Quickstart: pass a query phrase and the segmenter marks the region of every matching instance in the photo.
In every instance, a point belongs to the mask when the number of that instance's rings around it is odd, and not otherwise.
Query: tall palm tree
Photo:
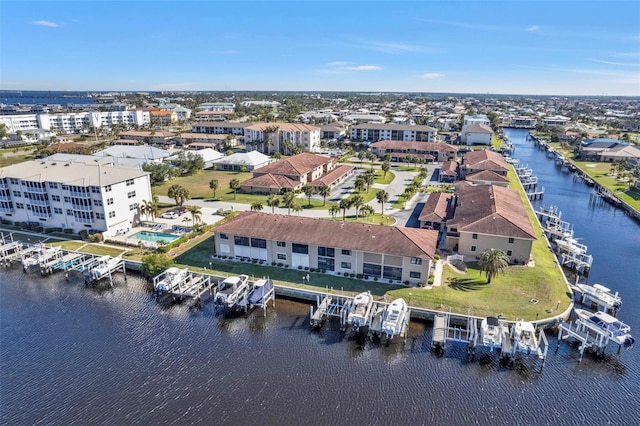
[[[303,209],[301,205],[298,202],[294,201],[292,205],[292,209],[293,209],[295,213],[299,214]]]
[[[314,192],[314,188],[310,185],[305,185],[302,189],[302,190],[307,197],[308,199],[308,205],[311,206],[311,204],[310,199]]]
[[[216,190],[217,190],[219,185],[219,181],[217,179],[213,179],[209,181],[209,186],[213,191],[213,198],[217,197],[216,196]]]
[[[201,209],[199,206],[191,205],[187,207],[187,211],[190,213],[192,220],[192,224],[198,223],[200,221],[201,217]]]
[[[152,221],[154,221],[159,212],[159,196],[154,194],[150,203],[147,207],[148,208],[147,212],[149,216],[150,216]]]
[[[263,209],[263,205],[261,202],[257,201],[251,204],[251,206],[250,210],[253,211],[262,211]]]
[[[189,191],[185,188],[177,184],[175,184],[168,188],[167,196],[170,198],[173,198],[178,206],[182,206],[186,200],[190,199],[190,195]]]
[[[504,271],[508,266],[509,260],[504,251],[497,249],[487,249],[480,255],[479,264],[479,269],[485,273],[487,277],[487,282],[491,283],[492,278],[504,272]]]
[[[236,198],[237,191],[240,187],[240,183],[239,179],[234,178],[229,182],[229,186],[234,192],[234,201]]]
[[[389,170],[390,170],[391,166],[390,162],[388,161],[384,161],[381,167],[381,170],[382,168],[384,175],[383,173],[383,178],[386,178],[386,175]]]
[[[368,191],[370,187],[375,181],[376,174],[374,170],[368,170],[364,175],[364,181],[366,185],[366,190],[368,193]]]
[[[339,213],[341,209],[340,205],[336,204],[334,204],[329,207],[329,213],[331,214],[332,218],[336,218],[334,217]]]
[[[290,215],[291,211],[291,209],[293,206],[295,202],[295,194],[293,191],[289,191],[284,194],[283,201],[283,205],[288,208],[288,215]]]
[[[327,196],[329,196],[331,192],[331,188],[329,186],[325,185],[324,185],[319,188],[319,193],[323,198],[323,205],[326,205],[326,200]]]
[[[272,209],[272,213],[274,213],[275,206],[276,207],[278,207],[280,203],[280,199],[276,196],[272,194],[271,196],[270,194],[266,201],[267,206],[271,207]]]
[[[360,191],[364,190],[366,186],[366,181],[364,176],[362,175],[358,175],[355,180],[354,183],[354,189],[359,192]]]
[[[358,214],[360,209],[364,204],[364,199],[362,195],[358,194],[355,195],[350,198],[351,202],[351,206],[355,207],[356,211],[356,219],[358,219]]]
[[[148,218],[149,212],[149,207],[151,203],[150,201],[143,200],[139,206],[138,208],[139,210],[139,214]]]
[[[350,208],[351,206],[351,200],[346,198],[339,201],[339,208],[343,210],[343,222],[346,218],[346,210]]]
[[[381,190],[376,193],[376,198],[378,202],[382,205],[381,208],[381,214],[384,214],[384,205],[389,199],[389,193],[383,190]]]

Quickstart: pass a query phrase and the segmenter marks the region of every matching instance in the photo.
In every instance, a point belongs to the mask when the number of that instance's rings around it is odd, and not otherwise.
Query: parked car
[[[187,208],[183,206],[179,207],[173,210],[179,215],[181,215],[187,212]]]
[[[161,215],[161,218],[170,219],[175,219],[179,217],[179,215],[174,211],[167,211]]]

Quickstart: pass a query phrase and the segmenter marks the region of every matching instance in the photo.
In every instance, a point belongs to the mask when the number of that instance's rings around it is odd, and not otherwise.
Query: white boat
[[[389,305],[385,313],[382,325],[382,331],[389,337],[400,334],[408,312],[408,307],[406,302],[402,298],[398,298]]]
[[[52,247],[48,247],[41,243],[35,248],[35,250],[31,252],[29,256],[22,259],[22,264],[25,271],[30,267],[39,265],[45,262],[50,259],[54,256],[61,250],[61,246]]]
[[[251,305],[260,305],[264,303],[265,298],[267,298],[273,289],[273,282],[269,279],[259,279],[254,283],[253,288],[248,298],[248,303]]]
[[[515,349],[521,352],[531,353],[531,351],[537,351],[538,347],[538,340],[536,334],[535,326],[530,322],[519,320],[513,325],[513,333]]]
[[[501,348],[509,332],[509,328],[507,324],[495,317],[485,317],[481,323],[481,338],[483,346],[490,347],[492,351],[495,348]]]
[[[582,324],[596,332],[604,335],[618,344],[625,347],[632,347],[636,340],[630,335],[630,326],[629,326],[616,318],[602,311],[594,312],[574,308],[579,320]]]
[[[596,304],[600,309],[605,311],[612,310],[616,310],[620,308],[622,304],[621,299],[617,292],[613,293],[609,288],[599,284],[595,284],[592,286],[585,284],[577,284],[576,286],[580,289],[583,295],[582,298],[583,303],[588,300]]]
[[[238,276],[231,276],[222,281],[218,286],[216,298],[216,303],[219,305],[228,305],[226,306],[231,307],[237,302],[240,295],[247,290],[249,286],[248,281],[248,275],[240,275]]]
[[[367,325],[371,308],[373,304],[373,298],[370,291],[359,293],[354,299],[350,311],[347,318],[347,323],[356,330],[363,326]]]
[[[166,292],[171,290],[184,280],[187,276],[189,272],[188,268],[180,269],[176,267],[171,267],[166,270],[162,276],[162,279],[157,282],[154,286],[156,291],[161,292]]]
[[[587,246],[579,243],[576,239],[572,238],[564,238],[556,240],[556,243],[559,249],[565,252],[570,253],[575,253],[581,255],[585,255],[587,250]]]
[[[95,263],[91,267],[86,276],[92,280],[97,280],[101,278],[110,272],[115,269],[122,260],[121,256],[115,257],[106,255],[97,259]]]

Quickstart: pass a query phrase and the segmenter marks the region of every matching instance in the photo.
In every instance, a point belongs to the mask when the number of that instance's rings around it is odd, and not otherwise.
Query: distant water
[[[64,106],[68,104],[89,104],[95,102],[95,98],[88,97],[90,92],[77,92],[55,91],[23,91],[19,92],[13,91],[0,91],[0,103],[7,104],[21,104],[25,105],[36,104],[59,104]]]
[[[72,277],[68,283],[60,273],[48,278],[24,274],[18,267],[0,270],[0,425],[48,424],[278,424],[289,425],[312,424],[397,425],[410,424],[635,425],[640,411],[640,347],[612,354],[603,361],[588,356],[578,365],[578,351],[563,344],[556,353],[554,340],[543,373],[533,371],[533,359],[525,359],[520,368],[509,369],[498,366],[494,355],[491,364],[465,360],[465,346],[452,343],[442,359],[430,353],[431,324],[412,323],[406,344],[401,342],[385,346],[369,342],[363,347],[351,338],[342,338],[335,323],[327,324],[319,334],[311,333],[308,326],[309,306],[279,299],[264,319],[260,310],[243,317],[227,321],[213,315],[210,305],[195,313],[180,305],[169,309],[158,306],[140,278],[131,275],[126,283],[119,274],[113,288],[85,288],[80,278]],[[529,147],[516,131],[511,138],[517,145],[515,157],[525,158],[544,183],[547,193],[544,202],[555,202],[596,257],[590,279],[620,290],[625,302],[619,316],[640,335],[639,262],[638,225],[605,207],[588,208],[583,202],[588,191],[575,187],[570,177],[544,168],[546,156]],[[556,203],[552,183],[562,189]]]

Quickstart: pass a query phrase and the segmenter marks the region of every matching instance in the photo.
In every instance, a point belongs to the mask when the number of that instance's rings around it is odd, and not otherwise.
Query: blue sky
[[[160,0],[56,1],[2,0],[0,15],[0,88],[30,90],[281,90],[389,91],[576,95],[640,95],[640,3],[636,1],[482,1],[282,1],[164,1]]]

